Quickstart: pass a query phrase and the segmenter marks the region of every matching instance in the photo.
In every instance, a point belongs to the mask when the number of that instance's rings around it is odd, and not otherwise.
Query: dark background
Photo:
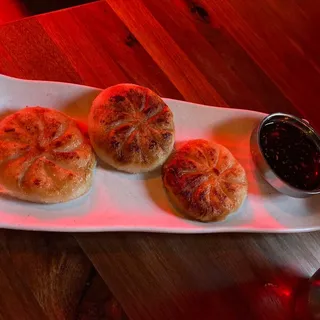
[[[20,0],[25,6],[30,15],[44,13],[56,10],[70,7],[87,3],[92,2],[95,0]]]

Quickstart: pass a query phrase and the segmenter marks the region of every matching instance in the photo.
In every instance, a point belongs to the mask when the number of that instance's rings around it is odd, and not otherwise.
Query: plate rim
[[[0,222],[0,228],[16,230],[42,231],[55,232],[141,232],[164,233],[187,234],[198,234],[221,233],[295,233],[314,232],[320,230],[320,225],[311,226],[306,228],[270,228],[266,227],[262,228],[253,227],[229,226],[219,226],[216,228],[203,228],[199,226],[183,227],[159,227],[155,226],[149,227],[121,226],[105,226],[101,225],[95,226],[76,226],[78,225],[64,227],[53,224],[52,226],[34,225],[32,226],[21,223],[10,224]],[[18,78],[6,75],[0,74],[0,81],[21,82],[27,84],[34,84],[51,85],[65,87],[76,87],[80,89],[102,91],[103,89],[86,85],[55,81],[41,80],[31,80]],[[260,116],[266,116],[267,114],[262,112],[251,110],[226,107],[226,106],[219,107],[168,98],[163,98],[165,102],[191,105],[197,107],[220,110],[222,109],[227,112],[234,111],[241,113],[253,113]]]

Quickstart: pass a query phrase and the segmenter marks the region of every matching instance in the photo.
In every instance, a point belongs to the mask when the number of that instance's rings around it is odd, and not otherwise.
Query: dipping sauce
[[[320,155],[319,148],[314,140],[305,132],[300,128],[291,123],[279,122],[274,121],[265,124],[260,131],[260,144],[264,155],[268,163],[275,173],[285,182],[296,188],[304,190],[313,190],[320,187]]]

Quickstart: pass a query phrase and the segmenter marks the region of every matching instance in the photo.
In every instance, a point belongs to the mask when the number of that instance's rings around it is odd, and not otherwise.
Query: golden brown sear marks
[[[229,214],[237,210],[241,205],[247,194],[247,180],[245,172],[243,168],[228,150],[223,146],[203,140],[194,140],[188,142],[174,153],[163,167],[163,182],[170,198],[177,207],[191,218],[202,221],[214,221],[223,219]]]
[[[49,203],[62,202],[76,198],[89,190],[95,164],[95,156],[89,143],[83,136],[77,125],[72,119],[61,113],[52,109],[37,107],[30,107],[17,112],[7,117],[0,122],[0,183],[7,193],[15,197],[28,201]]]
[[[149,89],[135,85],[127,84],[121,84],[109,88],[105,90],[97,97],[92,106],[89,118],[89,133],[91,141],[96,151],[100,158],[117,169],[133,173],[150,171],[163,163],[167,158],[172,150],[174,142],[174,129],[173,116],[171,111],[161,98]]]

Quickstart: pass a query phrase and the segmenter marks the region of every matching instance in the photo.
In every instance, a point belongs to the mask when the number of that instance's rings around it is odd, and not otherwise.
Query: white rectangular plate
[[[239,211],[231,215],[225,221],[214,223],[203,223],[191,221],[178,216],[172,208],[163,188],[159,171],[146,175],[132,175],[105,169],[98,165],[91,192],[83,197],[65,204],[49,205],[33,204],[0,196],[0,228],[57,231],[138,231],[184,233],[245,232],[299,232],[320,230],[320,196],[306,199],[294,199],[278,193],[262,180],[255,171],[250,156],[249,139],[252,129],[265,115],[257,112],[242,110],[211,107],[168,99],[164,99],[174,113],[177,142],[197,138],[203,138],[223,144],[231,151],[244,167],[247,173],[249,184],[248,198]],[[99,89],[70,84],[20,80],[0,75],[0,115],[3,116],[25,107],[36,105],[58,109],[79,120],[85,122],[92,100],[100,91]]]

